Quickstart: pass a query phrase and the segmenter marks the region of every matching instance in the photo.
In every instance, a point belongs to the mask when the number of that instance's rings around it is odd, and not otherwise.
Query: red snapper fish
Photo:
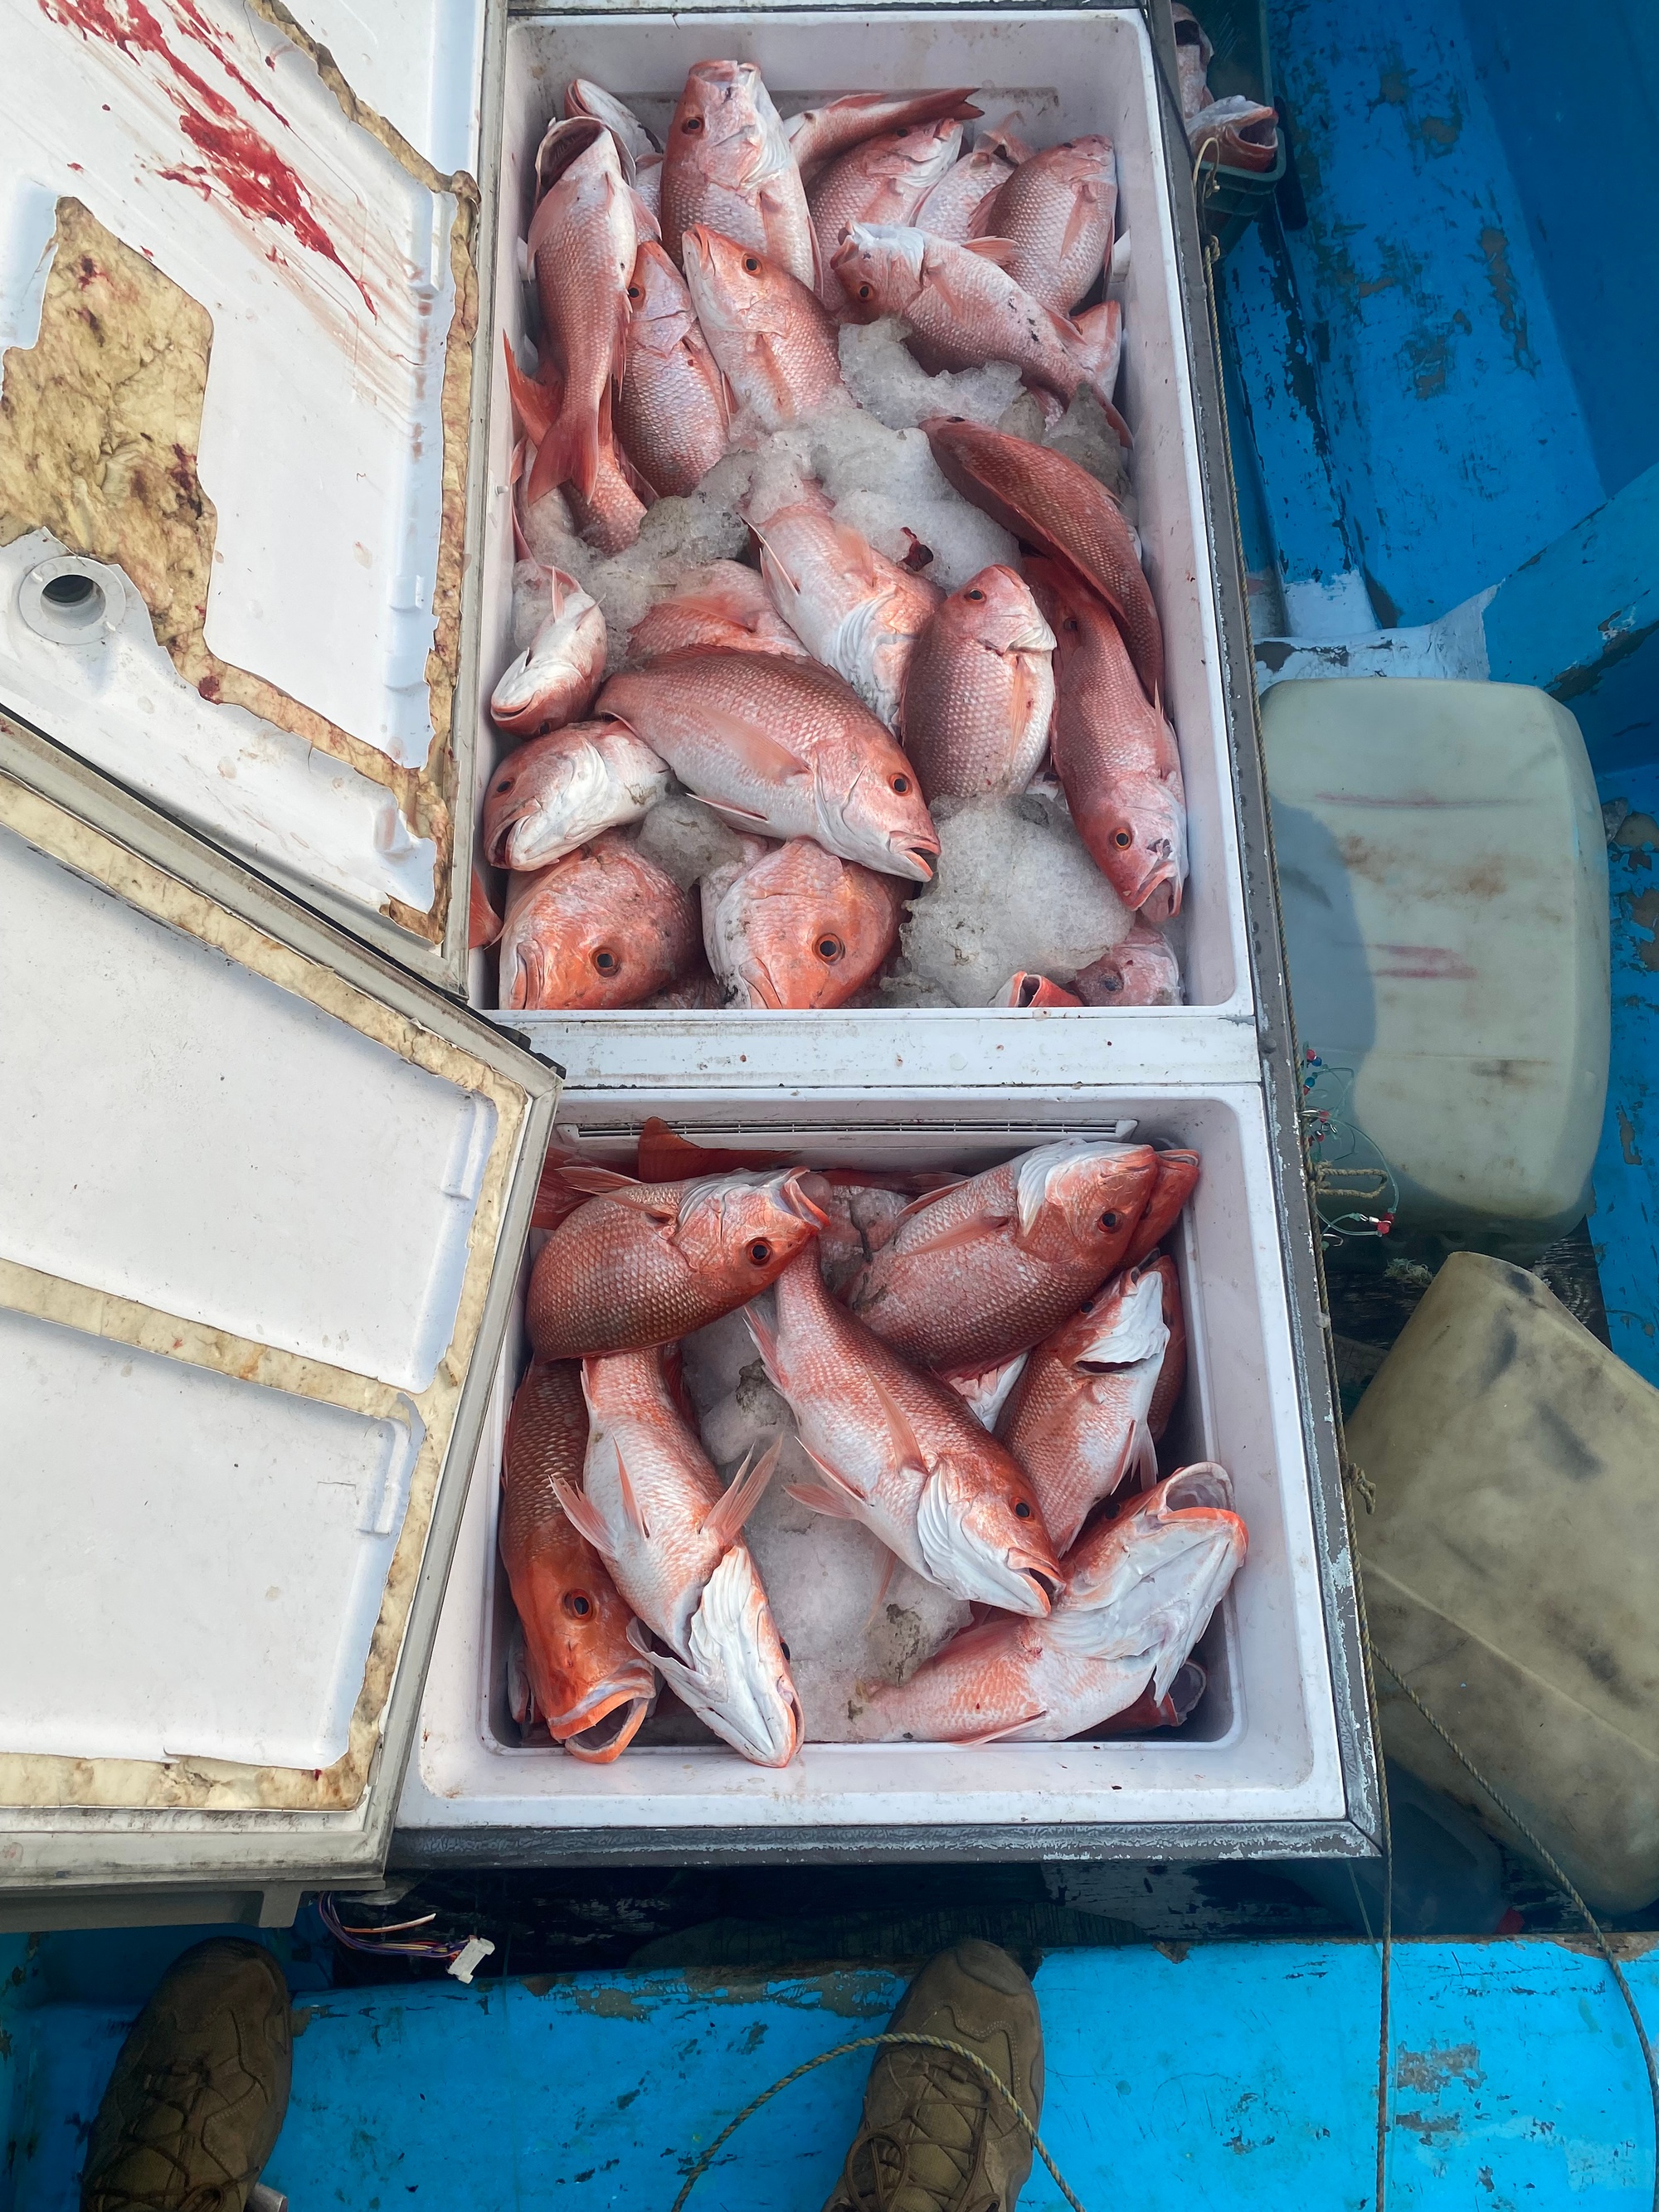
[[[804,111],[787,119],[783,128],[803,174],[811,176],[826,162],[862,142],[882,134],[906,130],[940,118],[973,119],[981,112],[969,100],[970,88],[916,93],[864,92],[849,94],[818,108]]]
[[[806,1253],[778,1279],[775,1326],[751,1307],[745,1316],[771,1382],[790,1404],[817,1480],[791,1487],[790,1495],[817,1512],[858,1522],[914,1571],[958,1596],[1030,1615],[1046,1613],[1060,1574],[1028,1483],[1013,1459],[975,1420],[950,1387],[914,1372],[830,1297],[814,1254]]]
[[[805,646],[775,610],[763,579],[753,569],[732,561],[719,561],[683,574],[679,590],[650,608],[629,635],[629,659],[646,660],[701,647],[772,653],[795,659],[808,658]]]
[[[824,405],[852,403],[842,374],[835,325],[810,286],[760,253],[705,227],[694,227],[683,235],[684,267],[697,317],[711,351],[737,398],[761,429],[771,430]]]
[[[1132,1475],[1143,1483],[1156,1477],[1156,1453],[1147,1418],[1170,1334],[1163,1316],[1163,1279],[1158,1269],[1123,1271],[1078,1314],[1033,1350],[998,1424],[997,1435],[1025,1469],[1060,1557],[1067,1555],[1093,1508]]]
[[[535,478],[535,460],[560,410],[564,385],[550,362],[544,362],[533,380],[520,371],[504,336],[507,379],[514,415],[524,434],[512,456],[511,480],[514,487],[514,535],[521,553],[527,550],[517,487],[523,482],[522,505],[526,507],[548,496],[563,499],[572,527],[599,552],[611,556],[637,541],[650,488],[635,477],[605,422],[598,453],[596,479],[592,494],[584,498],[569,482],[561,493],[545,483],[531,489]],[[526,467],[526,448],[530,456],[528,475]]]
[[[724,1488],[678,1408],[664,1372],[662,1353],[655,1348],[586,1359],[581,1375],[592,1425],[580,1491],[564,1483],[560,1494],[573,1522],[609,1564],[618,1589],[635,1613],[635,1646],[703,1723],[747,1759],[769,1767],[787,1765],[801,1741],[800,1708],[763,1588],[739,1531],[770,1477],[777,1450]]]
[[[1054,627],[1058,696],[1053,744],[1054,768],[1079,834],[1092,857],[1126,904],[1153,923],[1167,921],[1180,910],[1187,870],[1187,832],[1183,785],[1176,735],[1159,706],[1146,696],[1117,623],[1106,605],[1054,562],[1030,562],[1031,585]]]
[[[603,676],[607,648],[606,628],[602,611],[574,578],[555,568],[541,570],[550,606],[528,648],[514,660],[496,684],[489,702],[490,717],[500,730],[525,739],[576,720],[590,705]]]
[[[901,896],[890,878],[831,854],[809,837],[775,845],[744,838],[742,859],[710,871],[701,881],[703,940],[710,967],[726,988],[727,1003],[754,1009],[826,1009],[842,1005],[869,981],[896,947]]]
[[[1024,162],[975,210],[971,235],[1006,239],[1016,248],[1008,271],[1034,298],[1059,315],[1070,315],[1091,289],[1111,252],[1117,191],[1116,160],[1111,143],[1103,137],[1086,137],[1045,149]]]
[[[1200,1155],[1189,1149],[1170,1148],[1156,1153],[1156,1178],[1125,1252],[1123,1265],[1134,1266],[1151,1257],[1175,1223],[1196,1186],[1201,1168]]]
[[[911,764],[886,729],[838,677],[815,664],[750,652],[706,649],[678,654],[612,678],[600,696],[599,711],[624,723],[668,764],[687,789],[742,832],[814,837],[829,852],[889,873],[927,882],[939,847]]]
[[[1080,1002],[1091,1006],[1176,1006],[1184,1002],[1179,958],[1164,933],[1138,918],[1127,937],[1078,974],[1075,983]]]
[[[1088,1002],[1039,973],[1018,971],[987,1002],[993,1006],[1021,1007],[1078,1007]]]
[[[514,1710],[522,1725],[543,1720],[553,1738],[578,1759],[601,1764],[614,1760],[636,1734],[657,1695],[654,1672],[629,1638],[632,1610],[620,1595],[600,1556],[571,1523],[558,1492],[580,1484],[590,1428],[579,1367],[574,1362],[532,1362],[514,1396],[507,1428],[499,1544],[523,1631],[526,1698]]]
[[[981,204],[1006,183],[1022,161],[1030,158],[1030,149],[1005,130],[980,132],[974,146],[931,191],[913,219],[916,227],[935,236],[964,243],[973,235],[972,220]]]
[[[861,323],[900,315],[912,330],[911,349],[927,373],[971,368],[998,360],[1018,368],[1028,384],[1065,404],[1086,384],[1110,414],[1117,371],[1118,321],[1109,313],[1096,312],[1078,325],[1040,305],[1002,265],[1015,251],[1006,241],[985,237],[961,245],[913,228],[854,222],[831,264],[847,292],[847,313]]]
[[[672,779],[665,766],[630,732],[615,723],[587,721],[557,729],[520,747],[504,761],[491,779],[483,810],[484,852],[490,866],[527,872],[548,866],[598,837],[604,830],[637,822],[667,793]]]
[[[1007,1360],[1045,1338],[1121,1265],[1158,1173],[1152,1147],[1084,1139],[1062,1139],[1036,1148],[995,1169],[915,1202],[896,1231],[853,1281],[846,1298],[851,1310],[907,1360],[949,1374],[972,1375]]]
[[[605,1170],[565,1165],[562,1181],[598,1193],[555,1228],[532,1269],[526,1314],[532,1340],[542,1358],[583,1357],[668,1343],[718,1320],[769,1286],[795,1255],[815,1238],[824,1220],[799,1170],[714,1175],[671,1183],[641,1183]]]
[[[1000,563],[982,569],[939,605],[908,658],[903,696],[903,738],[927,799],[1018,793],[1025,789],[1046,751],[1054,708],[1053,634],[1022,577]]]
[[[627,289],[637,256],[643,213],[626,181],[615,138],[598,122],[580,122],[565,129],[592,131],[592,142],[572,161],[543,197],[532,217],[526,252],[535,272],[544,322],[562,372],[563,394],[558,416],[538,446],[528,498],[570,479],[584,498],[592,498],[599,479],[601,453],[609,438],[611,389],[624,368],[628,313]]]
[[[923,200],[952,168],[961,150],[961,122],[942,119],[870,138],[833,161],[815,179],[807,195],[817,243],[819,263],[818,295],[827,309],[839,319],[845,312],[848,297],[830,264],[853,223],[908,224],[914,221]]]
[[[780,615],[817,659],[842,677],[890,730],[897,726],[907,667],[916,642],[942,603],[939,587],[878,551],[855,528],[836,519],[830,501],[815,479],[796,477],[781,498],[770,503],[750,495],[742,510],[760,546],[762,575]]]
[[[698,62],[690,71],[671,125],[663,167],[661,202],[664,242],[671,256],[680,261],[685,232],[703,226],[791,273],[809,288],[816,276],[814,235],[797,161],[757,67],[735,59]]]
[[[653,136],[624,102],[591,80],[574,78],[567,88],[564,104],[567,118],[591,117],[604,124],[636,167],[661,152]]]
[[[659,496],[686,495],[726,451],[728,410],[725,382],[696,318],[688,288],[659,243],[648,238],[641,242],[626,294],[629,304],[623,374],[614,407],[616,428],[635,466]]]
[[[953,417],[935,416],[921,424],[941,471],[963,495],[1011,532],[1065,564],[1103,598],[1117,619],[1142,687],[1150,700],[1162,697],[1165,656],[1159,617],[1132,536],[1117,504],[1099,481],[1069,457],[1004,432]]]
[[[613,829],[549,867],[513,879],[500,945],[499,1003],[503,1009],[589,1011],[633,1006],[668,984],[689,964],[696,944],[696,917],[687,894],[628,837]]]
[[[1083,1540],[1066,1563],[1064,1589],[1047,1620],[989,1620],[956,1637],[902,1684],[869,1686],[856,1731],[861,1740],[958,1742],[1061,1741],[1095,1729],[1149,1694],[1155,1710],[1161,1705],[1244,1559],[1248,1541],[1224,1470],[1208,1462],[1182,1469]]]

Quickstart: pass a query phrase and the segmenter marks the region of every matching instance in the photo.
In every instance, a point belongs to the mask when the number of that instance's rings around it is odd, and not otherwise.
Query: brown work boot
[[[95,2117],[82,2183],[81,2212],[242,2212],[280,2132],[289,2094],[292,2038],[289,1991],[281,1968],[267,1951],[246,1941],[215,1939],[189,1949],[169,1969],[129,2032]]]
[[[1032,2165],[1031,2140],[1009,2107],[975,2070],[944,2051],[887,2046],[878,2052],[866,2087],[861,2125],[824,2212],[1010,2212]],[[982,1941],[969,1939],[933,1958],[913,1982],[889,2024],[890,2029],[945,2038],[973,2051],[1012,2092],[1035,2124],[1039,2121],[1043,2087],[1043,2056],[1038,2003],[1030,1979],[1006,1951]]]

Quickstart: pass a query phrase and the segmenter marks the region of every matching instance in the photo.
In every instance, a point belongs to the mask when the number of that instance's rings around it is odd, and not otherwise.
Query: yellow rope
[[[806,2060],[751,2100],[719,2134],[695,2163],[675,2200],[671,2212],[682,2212],[694,2186],[727,2140],[769,2100],[819,2066],[842,2056],[862,2050],[891,2046],[922,2047],[947,2052],[964,2061],[1006,2103],[1024,2130],[1073,2212],[1084,2212],[1084,2207],[1065,2181],[1032,2121],[1006,2084],[978,2055],[957,2043],[936,2036],[895,2031],[850,2040]]]

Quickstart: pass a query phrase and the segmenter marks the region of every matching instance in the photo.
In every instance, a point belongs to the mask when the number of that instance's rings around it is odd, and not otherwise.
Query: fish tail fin
[[[780,1436],[752,1468],[747,1460],[708,1515],[705,1523],[706,1531],[725,1550],[737,1539],[746,1519],[760,1500],[778,1464],[782,1440]]]
[[[532,444],[540,444],[557,410],[558,395],[544,379],[531,379],[519,367],[509,339],[504,331],[502,340],[511,405],[524,434]]]
[[[526,494],[527,503],[532,505],[548,491],[571,482],[583,499],[591,501],[598,482],[602,449],[599,417],[567,401],[539,443]]]
[[[864,1632],[866,1636],[877,1624],[898,1564],[897,1556],[889,1551],[882,1574],[864,1624]]]

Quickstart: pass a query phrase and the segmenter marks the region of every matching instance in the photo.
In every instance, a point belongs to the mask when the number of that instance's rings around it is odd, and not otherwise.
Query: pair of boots
[[[280,1967],[268,1952],[247,1942],[213,1940],[187,1953],[171,1968],[127,2035],[94,2124],[82,2189],[82,2212],[243,2212],[276,2143],[288,2101],[291,2066],[290,1999]],[[1024,2128],[974,2069],[950,2054],[926,2048],[886,2048],[878,2051],[866,2091],[862,2122],[825,2212],[1010,2212],[1030,2170],[1033,2151]],[[1042,2101],[1043,2060],[1037,2002],[1029,1979],[1008,1953],[972,1940],[939,1954],[923,1968],[900,2003],[890,2027],[945,2039],[976,2053],[1036,2123]]]

